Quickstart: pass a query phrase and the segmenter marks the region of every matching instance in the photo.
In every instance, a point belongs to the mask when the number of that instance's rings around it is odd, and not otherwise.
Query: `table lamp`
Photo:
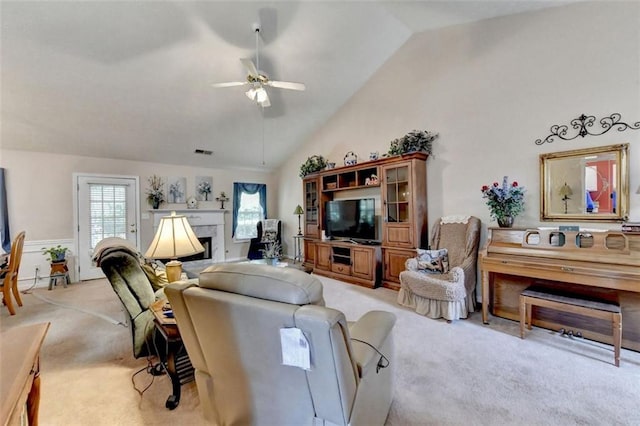
[[[298,235],[302,235],[301,226],[301,215],[305,213],[304,212],[303,208],[299,205],[298,204],[294,211],[293,215],[298,215],[298,219],[299,225]]]
[[[568,209],[567,206],[567,202],[570,198],[569,196],[573,194],[572,191],[571,187],[565,182],[565,183],[560,189],[559,193],[562,197],[561,199],[564,203],[565,212],[564,213],[566,214]]]
[[[170,282],[178,281],[182,273],[182,262],[178,261],[178,257],[185,257],[204,252],[204,248],[201,244],[193,231],[184,215],[177,215],[172,211],[170,216],[165,216],[161,218],[154,238],[145,255],[147,257],[157,259],[171,259],[166,265],[167,280]]]

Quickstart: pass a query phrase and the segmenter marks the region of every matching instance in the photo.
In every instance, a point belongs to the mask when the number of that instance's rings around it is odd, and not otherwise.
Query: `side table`
[[[167,399],[165,404],[166,408],[172,410],[176,408],[180,402],[181,390],[181,385],[194,380],[194,370],[183,343],[174,317],[165,317],[163,307],[171,308],[168,302],[162,300],[154,303],[151,307],[154,317],[155,332],[160,334],[163,338],[165,345],[164,350],[159,352],[162,364],[171,380],[172,386],[172,393]]]
[[[294,263],[297,261],[302,262],[302,251],[301,253],[304,235],[295,235],[293,236],[294,242]]]
[[[68,269],[66,260],[58,262],[52,262],[51,264],[49,284],[48,290],[52,290],[53,285],[57,285],[58,279],[62,279],[63,285],[66,288],[70,281]]]
[[[13,328],[0,333],[0,350],[2,354],[0,365],[2,373],[0,384],[0,418],[3,425],[27,424],[32,425],[38,425],[38,414],[40,398],[40,351],[50,324],[48,322]]]

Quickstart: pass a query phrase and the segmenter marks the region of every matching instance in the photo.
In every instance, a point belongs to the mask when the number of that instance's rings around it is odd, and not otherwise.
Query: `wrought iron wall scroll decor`
[[[571,120],[570,124],[572,128],[577,130],[577,133],[571,137],[567,137],[568,126],[564,125],[554,125],[550,128],[551,134],[543,139],[537,139],[535,142],[536,145],[541,145],[545,143],[552,143],[557,137],[563,140],[573,140],[579,136],[584,137],[588,135],[594,136],[598,136],[606,133],[614,127],[621,132],[627,129],[640,129],[640,121],[630,124],[621,121],[621,114],[614,113],[599,120],[601,131],[597,132],[591,132],[589,128],[593,127],[596,120],[594,116],[588,116],[584,114],[575,119]]]

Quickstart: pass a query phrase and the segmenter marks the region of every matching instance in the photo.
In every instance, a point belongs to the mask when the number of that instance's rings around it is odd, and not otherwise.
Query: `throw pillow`
[[[439,273],[441,274],[449,272],[449,268],[448,253],[447,249],[431,250],[417,249],[417,258],[418,270],[428,273]]]
[[[141,264],[143,270],[147,276],[155,292],[163,287],[169,283],[168,282],[165,266],[160,262],[152,261],[144,259]]]
[[[263,232],[262,241],[260,242],[266,243],[275,242],[277,237],[277,231],[265,231]]]

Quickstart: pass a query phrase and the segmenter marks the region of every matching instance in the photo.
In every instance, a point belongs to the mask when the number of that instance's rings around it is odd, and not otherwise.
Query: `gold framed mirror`
[[[582,221],[586,220],[607,221],[622,221],[627,219],[629,202],[628,143],[545,154],[540,154],[541,220],[565,220]]]

